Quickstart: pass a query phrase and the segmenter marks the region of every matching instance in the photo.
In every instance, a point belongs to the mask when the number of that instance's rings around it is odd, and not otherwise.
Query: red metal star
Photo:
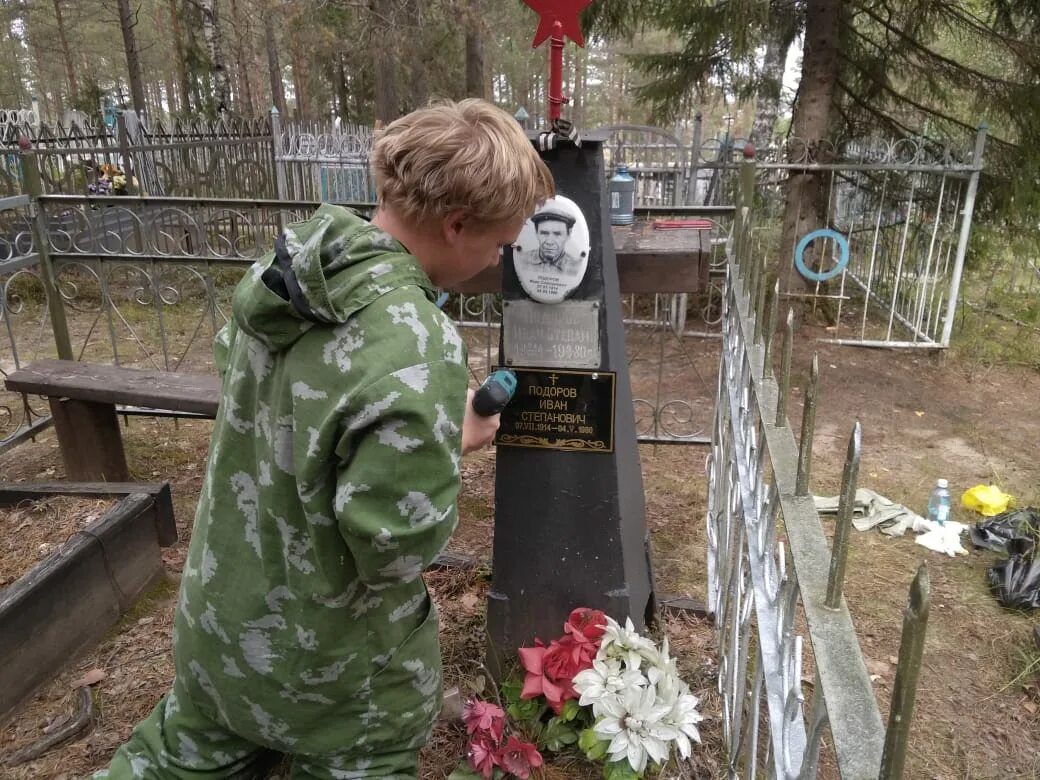
[[[579,14],[586,6],[590,4],[591,0],[522,0],[526,5],[540,15],[539,25],[536,32],[532,47],[536,48],[553,34],[553,24],[558,21],[562,27],[562,34],[568,37],[578,45],[584,48],[584,41],[579,20]]]

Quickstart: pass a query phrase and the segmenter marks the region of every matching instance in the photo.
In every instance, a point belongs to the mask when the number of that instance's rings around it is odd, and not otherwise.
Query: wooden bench
[[[8,390],[29,394],[47,396],[65,467],[67,480],[87,482],[129,482],[129,475],[116,407],[215,418],[220,396],[220,379],[212,375],[198,375],[136,369],[71,361],[46,359],[34,362],[10,374],[4,382]]]

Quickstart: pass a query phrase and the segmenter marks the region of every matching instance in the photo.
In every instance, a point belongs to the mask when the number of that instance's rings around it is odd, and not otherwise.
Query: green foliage
[[[539,745],[552,752],[558,752],[578,742],[579,735],[574,726],[558,716],[550,719],[540,734]]]
[[[980,120],[987,120],[990,128],[985,160],[990,187],[984,183],[980,205],[983,215],[997,213],[1032,219],[1040,206],[1040,18],[1040,6],[1026,0],[895,0],[882,4],[869,0],[821,0],[813,8],[836,3],[840,14],[839,66],[829,135],[836,138],[867,135],[875,131],[894,136],[971,137]],[[671,33],[679,43],[668,50],[632,55],[630,60],[646,79],[638,93],[661,119],[684,114],[709,85],[717,85],[739,96],[758,94],[765,78],[759,53],[773,35],[789,43],[806,26],[810,0],[772,0],[768,4],[746,0],[693,3],[683,0],[604,0],[591,8],[586,18],[598,33],[626,40],[634,30],[655,27]]]
[[[582,712],[581,708],[577,701],[573,699],[568,699],[564,704],[561,710],[559,717],[563,722],[570,722],[575,720]]]
[[[643,773],[638,773],[633,770],[627,762],[610,762],[604,765],[604,776],[605,780],[639,780],[643,775]]]
[[[502,684],[501,689],[507,712],[514,721],[533,722],[537,721],[546,710],[545,706],[537,699],[523,699],[519,696],[523,688],[522,683],[515,681],[510,681]]]
[[[469,762],[463,759],[447,778],[447,780],[482,780],[482,776],[467,763]]]
[[[578,741],[578,745],[588,759],[592,761],[597,761],[601,759],[606,755],[609,743],[599,739],[592,728],[586,728],[581,733]]]

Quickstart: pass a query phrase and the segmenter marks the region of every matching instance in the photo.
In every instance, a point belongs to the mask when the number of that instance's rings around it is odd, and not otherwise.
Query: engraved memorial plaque
[[[601,364],[599,317],[599,303],[594,301],[575,301],[546,305],[524,300],[504,301],[508,314],[503,319],[503,357],[508,366],[531,366],[585,368],[599,368]]]
[[[501,415],[501,423],[496,439],[498,445],[607,453],[614,450],[615,373],[605,372],[517,369],[516,373],[518,382],[516,393]]]

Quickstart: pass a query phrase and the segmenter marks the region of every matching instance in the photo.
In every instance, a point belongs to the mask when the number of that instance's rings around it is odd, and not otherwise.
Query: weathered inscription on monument
[[[525,300],[505,301],[509,311],[503,322],[503,352],[506,363],[510,366],[597,368],[601,365],[599,320],[599,303],[594,301],[573,301],[554,304],[546,304]]]
[[[516,373],[518,384],[514,398],[502,413],[496,444],[502,445],[596,452],[612,452],[614,447],[613,427],[615,398],[615,372],[607,372],[518,369]]]

